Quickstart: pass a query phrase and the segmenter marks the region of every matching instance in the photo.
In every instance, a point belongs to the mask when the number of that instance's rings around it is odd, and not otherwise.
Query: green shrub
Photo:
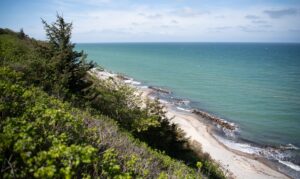
[[[115,123],[108,118],[103,116],[92,116],[86,112],[71,107],[69,103],[64,103],[59,100],[49,96],[38,88],[32,87],[24,87],[24,83],[18,79],[21,75],[7,68],[0,68],[0,90],[4,92],[0,94],[1,114],[5,111],[5,115],[1,116],[0,127],[0,148],[1,178],[71,178],[75,177],[128,178],[155,178],[161,175],[162,172],[169,176],[175,176],[179,177],[196,175],[194,170],[175,160],[159,152],[154,151],[144,144],[133,139],[128,133],[120,131]],[[4,100],[11,98],[14,104],[14,108],[9,107],[12,105]]]
[[[72,25],[64,22],[63,18],[59,16],[55,24],[44,24],[50,42],[44,42],[31,39],[24,34],[14,32],[7,29],[0,29],[0,141],[0,150],[1,178],[61,178],[81,177],[130,178],[197,178],[201,177],[199,170],[211,178],[224,178],[223,174],[216,164],[205,154],[192,148],[182,131],[168,121],[165,115],[163,108],[158,101],[148,101],[143,106],[140,97],[134,89],[128,86],[112,80],[99,80],[86,72],[95,64],[85,62],[86,54],[74,51],[74,45],[70,41]],[[62,33],[62,37],[55,36],[55,27]],[[203,163],[202,167],[196,166],[197,161]],[[64,29],[59,29],[61,24],[65,25]],[[185,162],[180,162],[176,158]]]

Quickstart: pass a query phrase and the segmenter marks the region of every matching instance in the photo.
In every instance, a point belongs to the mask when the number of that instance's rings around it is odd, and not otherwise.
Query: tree
[[[67,23],[62,16],[58,15],[55,23],[49,24],[44,20],[42,19],[48,40],[49,40],[49,55],[51,58],[50,62],[52,66],[52,73],[56,87],[54,90],[57,93],[58,97],[66,97],[68,94],[68,92],[76,93],[80,92],[89,85],[84,79],[86,72],[96,65],[92,62],[86,62],[87,55],[82,51],[78,52],[74,50],[75,44],[71,42],[72,28],[72,23]]]
[[[24,32],[23,28],[21,28],[19,33],[18,36],[22,39],[26,38],[27,36]]]

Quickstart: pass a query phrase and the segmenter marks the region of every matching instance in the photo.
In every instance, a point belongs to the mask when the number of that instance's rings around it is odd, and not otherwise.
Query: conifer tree
[[[50,50],[49,51],[51,58],[50,62],[53,68],[53,73],[56,84],[56,89],[54,89],[58,94],[59,97],[65,97],[69,92],[76,93],[87,87],[87,84],[84,79],[87,71],[94,67],[94,62],[86,62],[87,55],[82,51],[78,52],[74,50],[75,44],[71,42],[72,28],[72,23],[67,23],[62,16],[57,14],[57,18],[55,22],[49,25],[45,20],[42,20],[47,37],[49,41]]]

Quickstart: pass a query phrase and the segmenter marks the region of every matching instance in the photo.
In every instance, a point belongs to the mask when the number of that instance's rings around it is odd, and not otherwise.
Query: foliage
[[[93,81],[93,86],[86,92],[85,99],[89,106],[98,111],[101,111],[101,114],[104,114],[112,118],[117,120],[122,127],[131,132],[139,133],[147,130],[151,127],[160,125],[159,120],[160,116],[150,113],[151,108],[155,106],[150,106],[150,100],[146,107],[147,108],[142,108],[142,102],[141,97],[136,90],[129,86],[122,83],[117,82],[112,79],[108,80],[102,80],[98,79],[91,75],[89,78]]]
[[[3,33],[0,37],[0,51],[1,65],[10,67],[17,71],[24,72],[22,73],[27,74],[23,77],[26,78],[26,83],[30,84],[34,84],[38,86],[42,87],[46,90],[48,90],[55,86],[52,79],[51,68],[48,62],[49,60],[40,55],[38,47],[45,43],[43,43],[32,39],[27,38],[21,39],[18,33],[15,33],[2,29]]]
[[[19,39],[18,35],[14,36],[6,34],[2,34],[0,38],[0,55],[3,59],[2,63],[4,62],[9,63],[7,62],[11,62],[15,63],[23,60],[33,58],[31,48],[27,46],[27,42]]]
[[[69,178],[73,177],[86,178],[92,177],[113,178],[200,178],[202,172],[211,178],[224,178],[223,174],[216,164],[209,157],[200,150],[195,150],[185,137],[185,134],[167,119],[163,107],[159,102],[150,100],[143,104],[140,95],[133,88],[113,80],[101,80],[94,77],[89,71],[94,66],[93,62],[87,63],[85,53],[74,51],[74,45],[71,41],[71,35],[72,23],[66,23],[62,17],[57,14],[57,21],[51,24],[43,21],[49,42],[38,41],[30,38],[21,30],[18,34],[8,29],[0,29],[0,141],[0,157],[1,173],[0,178]],[[183,160],[183,163],[173,159]]]
[[[18,32],[18,36],[20,39],[24,39],[28,37],[24,32],[23,28],[21,28],[19,34]]]
[[[82,50],[81,52],[74,51],[75,44],[71,43],[71,37],[72,23],[66,23],[61,16],[57,15],[57,19],[55,23],[49,24],[43,20],[44,27],[49,41],[49,48],[46,52],[51,56],[50,63],[51,68],[54,80],[54,83],[56,83],[56,88],[53,89],[57,96],[63,98],[69,95],[69,91],[76,93],[89,86],[84,80],[85,75],[88,70],[94,67],[93,62],[86,62],[86,54],[84,54]]]
[[[92,165],[88,165],[94,160],[97,150],[83,141],[89,140],[84,134],[89,132],[84,129],[82,119],[78,118],[76,119],[68,112],[69,106],[61,103],[58,100],[49,98],[37,89],[31,88],[28,90],[24,88],[19,84],[15,84],[13,79],[17,79],[19,75],[11,71],[6,68],[2,68],[0,76],[1,80],[0,89],[2,91],[0,99],[1,105],[1,136],[0,134],[1,146],[0,148],[1,156],[0,160],[1,164],[1,175],[6,178],[17,177],[17,178],[32,177],[42,178],[47,177],[71,176],[79,172],[81,176],[87,171],[92,169]],[[12,97],[18,99],[13,101],[13,108],[6,100]],[[7,78],[8,75],[12,78]]]
[[[144,144],[134,140],[130,135],[119,131],[117,126],[109,119],[102,116],[95,116],[96,120],[86,112],[75,109],[68,104],[49,96],[37,88],[31,87],[24,87],[24,83],[20,79],[21,74],[15,72],[3,66],[0,70],[0,89],[2,92],[0,98],[1,107],[0,136],[1,143],[0,150],[1,178],[55,178],[88,177],[119,178],[158,177],[163,172],[169,176],[190,176],[195,178],[195,172],[183,164],[149,148]],[[3,101],[12,96],[17,97],[14,108],[5,107],[8,103]]]

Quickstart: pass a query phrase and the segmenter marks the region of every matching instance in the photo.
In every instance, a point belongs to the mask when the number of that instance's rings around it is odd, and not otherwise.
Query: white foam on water
[[[288,144],[284,146],[280,146],[281,149],[290,150],[298,150],[299,148],[292,144]]]
[[[165,100],[159,99],[159,102],[163,104],[168,104],[169,102]]]
[[[139,85],[141,84],[141,82],[135,81],[132,79],[127,79],[129,80],[124,80],[124,81],[126,84]]]
[[[278,160],[279,162],[280,163],[285,165],[288,166],[288,167],[293,169],[294,170],[299,172],[300,170],[300,166],[297,165],[291,162],[287,161]]]
[[[236,133],[239,132],[239,131],[237,127],[233,130],[228,129],[223,127],[219,125],[217,126],[220,130],[221,128],[223,132],[224,132],[225,136],[230,138],[231,139],[236,139],[237,138]],[[231,124],[229,125],[236,126],[232,124]]]
[[[256,147],[249,145],[251,144],[243,143],[239,143],[229,140],[223,138],[218,136],[215,137],[220,141],[226,146],[232,149],[246,153],[251,154],[257,154],[263,149]]]
[[[141,83],[142,82],[134,81],[133,79],[132,84],[135,85],[140,85]]]
[[[280,160],[284,158],[284,154],[280,152],[275,150],[276,149],[264,148],[256,147],[246,143],[240,143],[225,139],[219,136],[215,135],[216,138],[226,146],[232,149],[243,152],[249,154],[254,154],[259,156],[263,156],[269,158],[271,157],[272,158],[276,160],[280,163],[298,172],[300,171],[300,166],[288,161]],[[290,144],[285,147],[287,150],[291,150],[298,149],[297,147],[291,144]]]
[[[148,89],[148,86],[141,86],[138,88],[144,89]]]
[[[187,112],[191,112],[191,110],[186,109],[179,107],[175,107],[179,110],[186,111]]]

